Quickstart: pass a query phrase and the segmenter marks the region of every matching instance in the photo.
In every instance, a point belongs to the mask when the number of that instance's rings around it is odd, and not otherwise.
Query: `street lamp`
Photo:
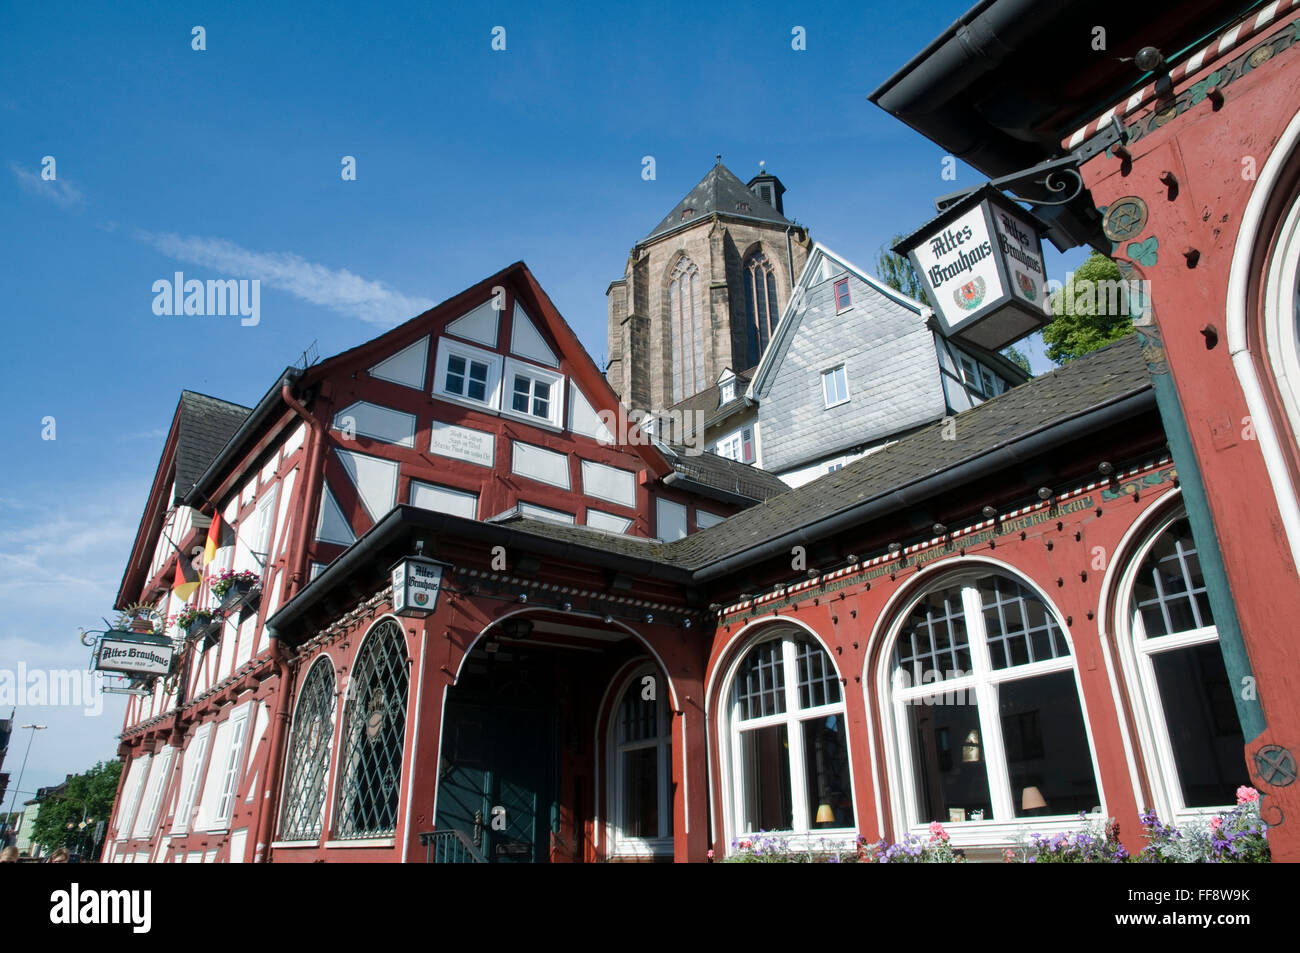
[[[24,757],[18,778],[11,800],[9,813],[6,815],[4,827],[4,839],[7,843],[9,830],[9,818],[12,814],[17,793],[21,786],[23,775],[34,736],[36,730],[45,730],[48,726],[44,725],[30,724],[21,726],[22,729],[30,729],[29,742]]]

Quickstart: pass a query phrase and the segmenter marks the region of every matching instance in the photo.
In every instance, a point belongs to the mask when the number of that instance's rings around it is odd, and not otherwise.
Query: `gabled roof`
[[[173,502],[180,502],[186,494],[237,431],[250,412],[250,408],[185,389],[181,395],[179,407],[180,425],[177,444],[175,488]]]
[[[251,411],[246,407],[185,389],[178,401],[121,582],[115,606],[119,608],[134,600],[136,591],[147,581],[145,577],[153,558],[155,542],[170,509],[184,500],[196,483],[238,431]]]
[[[766,222],[785,227],[793,224],[774,208],[753,192],[719,160],[706,175],[642,241],[646,242],[660,238],[681,228],[687,227],[715,213],[735,218]],[[684,220],[682,214],[689,209],[692,213]]]
[[[751,401],[759,399],[772,375],[778,367],[803,320],[806,311],[798,309],[798,305],[811,287],[819,282],[818,276],[822,261],[828,259],[854,275],[884,296],[905,308],[916,313],[923,322],[934,312],[929,306],[913,299],[891,287],[819,242],[815,242],[796,284],[796,289],[788,299],[773,337],[752,374],[750,385],[745,395]]]

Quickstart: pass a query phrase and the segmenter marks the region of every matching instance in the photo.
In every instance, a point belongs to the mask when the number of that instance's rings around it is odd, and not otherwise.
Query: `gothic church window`
[[[761,251],[756,251],[746,258],[743,270],[746,316],[746,324],[750,366],[757,364],[775,329],[780,317],[774,270]]]
[[[704,319],[700,299],[700,281],[696,265],[689,258],[681,257],[671,274],[669,285],[669,314],[672,345],[672,401],[676,403],[705,389],[705,340]]]

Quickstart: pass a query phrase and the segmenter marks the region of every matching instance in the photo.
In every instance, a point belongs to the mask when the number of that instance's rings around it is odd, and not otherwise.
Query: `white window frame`
[[[1154,807],[1160,817],[1181,824],[1193,819],[1214,816],[1235,805],[1229,804],[1196,808],[1186,806],[1152,659],[1153,655],[1219,641],[1217,626],[1213,625],[1148,639],[1141,613],[1131,609],[1133,592],[1139,570],[1154,546],[1176,521],[1187,517],[1182,505],[1170,510],[1165,510],[1132,553],[1121,579],[1116,602],[1116,630],[1122,664],[1136,718],[1139,740],[1143,751],[1147,777],[1156,804],[1139,807]]]
[[[931,696],[974,692],[977,703],[982,748],[994,818],[956,822],[939,819],[949,834],[953,847],[1010,847],[1026,830],[1046,834],[1078,829],[1078,814],[1017,817],[1002,735],[997,685],[1064,671],[1072,672],[1102,814],[1106,816],[1106,794],[1070,631],[1052,601],[1028,579],[1005,566],[981,562],[980,567],[941,576],[912,594],[895,614],[879,664],[878,687],[886,741],[894,773],[891,783],[898,840],[904,831],[927,837],[931,819],[921,817],[907,717],[907,705]],[[925,595],[961,585],[967,640],[973,672],[964,676],[895,689],[891,677],[895,642],[914,607]],[[1022,585],[1043,604],[1065,639],[1069,655],[996,670],[992,668],[981,599],[975,583],[990,575],[1001,575]]]
[[[839,406],[850,401],[851,397],[847,372],[847,363],[842,363],[821,372],[823,395],[826,409]],[[837,375],[841,375],[843,384],[843,396],[838,399],[832,401],[831,392],[829,385],[835,379]]]
[[[188,833],[196,798],[202,782],[208,751],[208,747],[213,727],[213,722],[206,722],[198,727],[182,755],[182,772],[177,804],[170,833],[174,835],[183,835]]]
[[[504,360],[504,372],[500,405],[502,414],[537,425],[547,426],[556,430],[563,430],[566,377],[561,373],[507,356]],[[515,379],[517,375],[524,376],[536,381],[542,381],[550,385],[549,412],[546,417],[515,410],[513,404]],[[530,386],[530,407],[532,402],[533,390]]]
[[[500,405],[503,357],[499,354],[440,336],[437,351],[437,360],[431,394],[436,398],[481,410],[498,410]],[[488,372],[485,387],[485,399],[481,401],[446,390],[445,385],[448,362],[452,356],[487,364]],[[468,363],[466,376],[468,381]]]
[[[754,464],[756,457],[756,442],[754,438],[754,425],[750,424],[729,433],[715,441],[714,452],[720,456],[733,461],[748,464]],[[745,454],[745,433],[749,433],[749,442],[750,453],[747,460]]]
[[[855,822],[860,823],[853,773],[853,745],[846,713],[846,687],[840,679],[839,667],[821,640],[801,627],[783,624],[747,641],[730,665],[719,699],[721,752],[725,829],[733,839],[752,838],[760,833],[744,828],[744,773],[741,732],[778,725],[785,726],[791,777],[791,811],[794,829],[765,834],[781,833],[793,849],[848,848],[856,843],[857,827],[831,828],[811,828],[807,822],[809,798],[805,776],[805,756],[802,722],[837,715],[844,724],[850,799],[854,807]],[[767,642],[779,640],[782,644],[782,660],[786,710],[782,713],[741,720],[739,700],[734,698],[733,689],[743,662],[756,647]],[[795,639],[807,636],[825,655],[826,661],[840,686],[839,702],[806,708],[799,708],[797,647]]]
[[[136,815],[150,769],[152,753],[146,753],[131,761],[127,769],[128,775],[122,794],[122,809],[119,813],[117,828],[117,841],[125,841],[131,839]]]
[[[719,386],[719,407],[735,399],[736,393],[736,379],[733,377],[722,382]]]
[[[150,839],[156,826],[163,797],[167,790],[174,756],[176,749],[171,746],[167,746],[156,753],[151,765],[149,777],[145,786],[140,808],[137,814],[132,836],[137,839]]]
[[[673,716],[668,703],[666,681],[654,665],[647,663],[639,668],[626,679],[611,711],[608,734],[608,764],[609,820],[607,824],[610,857],[633,856],[639,857],[671,856],[673,852],[672,742]],[[626,823],[622,756],[625,752],[654,747],[657,751],[659,835],[652,838],[630,836],[623,833]],[[628,692],[640,692],[644,676],[652,676],[656,681],[656,699],[658,732],[654,738],[622,743],[618,741],[619,716]]]

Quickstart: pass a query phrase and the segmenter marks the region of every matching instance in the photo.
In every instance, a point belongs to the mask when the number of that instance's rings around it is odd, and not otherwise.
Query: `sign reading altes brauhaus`
[[[985,187],[953,205],[927,227],[899,243],[894,250],[908,254],[917,273],[921,277],[945,335],[962,338],[995,351],[1046,324],[1043,303],[1045,276],[1038,231],[1028,214],[993,190]]]
[[[421,557],[408,557],[395,565],[392,570],[392,602],[394,612],[400,616],[426,617],[434,611],[441,586],[445,564]]]
[[[174,649],[170,644],[106,638],[101,639],[96,656],[95,669],[99,670],[146,676],[169,674]]]

